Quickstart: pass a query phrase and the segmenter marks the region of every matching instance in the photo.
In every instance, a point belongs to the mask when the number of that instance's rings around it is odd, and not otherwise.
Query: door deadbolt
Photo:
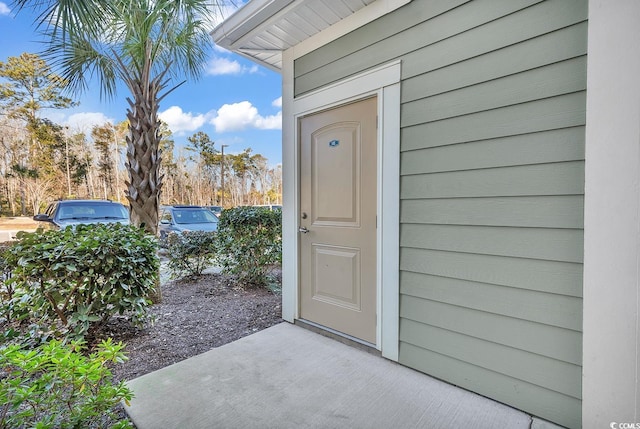
[[[306,212],[302,212],[301,217],[303,219],[307,219],[307,217],[308,217]]]

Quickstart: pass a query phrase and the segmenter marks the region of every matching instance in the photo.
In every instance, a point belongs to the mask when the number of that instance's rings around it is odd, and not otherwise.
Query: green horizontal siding
[[[294,72],[296,96],[357,73],[362,70],[398,58],[403,59],[403,77],[409,77],[442,67],[551,32],[584,21],[587,16],[586,2],[560,0],[543,2],[539,0],[475,0],[415,25],[410,25],[414,19],[408,19],[405,23],[390,19],[393,13],[377,20],[377,27],[389,27],[386,31],[378,32],[370,25],[316,51],[312,54],[296,60]],[[338,48],[343,45],[350,46],[349,40],[363,37],[369,44],[359,43],[360,48],[355,49],[347,56],[348,50]],[[397,13],[420,16],[423,5],[408,5]],[[391,35],[389,29],[397,32]]]
[[[571,128],[564,128],[497,138],[436,147],[430,147],[402,152],[401,157],[401,175],[478,169],[496,167],[538,164],[557,162],[584,160],[584,127],[578,126]]]
[[[581,194],[584,188],[584,161],[574,161],[573,162],[553,163],[448,172],[403,176],[401,182],[401,198],[406,200],[411,199],[441,198],[482,197],[512,196],[574,195]]]
[[[296,59],[294,72],[297,79],[302,75],[313,72],[318,69],[341,58],[349,57],[354,53],[371,46],[380,41],[385,40],[400,32],[405,28],[409,28],[429,20],[462,4],[469,2],[471,0],[432,0],[422,4],[417,8],[402,8],[369,24],[364,28],[354,31],[347,36],[323,46],[309,55]]]
[[[374,64],[382,64],[400,56],[447,39],[456,35],[462,34],[481,23],[486,23],[541,1],[542,0],[473,0],[457,8],[451,9],[450,13],[441,14],[414,26],[408,26],[404,23],[392,28],[405,30],[392,36],[381,39],[377,42],[353,52],[349,55],[332,61],[328,58],[324,58],[324,64],[311,72],[302,59],[296,61],[294,73],[295,77],[295,91],[296,95],[315,89],[328,81],[332,82],[353,74]],[[370,37],[373,35],[367,27],[366,31]],[[321,49],[328,52],[331,45]],[[386,21],[387,17],[382,17],[380,21]],[[420,9],[413,5],[409,8]],[[322,51],[315,55],[322,56]],[[500,3],[498,8],[495,3]]]
[[[570,127],[583,126],[586,122],[586,92],[578,92],[545,99],[528,102],[428,123],[418,124],[413,126],[403,125],[401,132],[401,150],[404,151],[480,140],[489,139]]]
[[[586,86],[586,56],[572,59],[482,83],[404,103],[402,107],[403,126],[408,126],[497,108],[585,90]]]
[[[401,247],[501,256],[546,260],[551,261],[583,263],[583,234],[581,229],[556,229],[452,225],[406,224],[401,225],[400,238]]]
[[[478,366],[454,359],[445,355],[418,347],[408,342],[402,341],[400,345],[399,355],[402,363],[438,378],[446,380],[455,385],[462,386],[472,391],[481,392],[483,395],[511,405],[537,416],[542,416],[548,420],[570,428],[581,428],[581,401],[577,399],[494,371],[487,370]]]
[[[443,67],[427,72],[422,71],[413,77],[404,79],[402,87],[402,99],[406,102],[419,98],[438,94],[502,77],[522,72],[587,54],[587,42],[584,36],[587,24],[583,22],[527,40],[519,44],[511,45]]]
[[[430,44],[412,52],[403,57],[403,77],[407,78],[475,57],[538,37],[544,34],[577,24],[587,19],[587,2],[575,0],[570,1],[560,0],[548,0],[495,20],[482,23],[471,31],[460,32],[456,36],[442,39],[441,43]],[[489,1],[494,5],[511,2],[507,1]]]
[[[401,90],[400,363],[569,427],[580,427],[584,168],[584,132],[586,104],[587,0],[414,0],[403,7],[294,61],[294,94],[298,96],[396,59],[402,62]]]
[[[581,298],[502,286],[453,278],[403,271],[401,275],[401,293],[405,295],[511,317],[577,331],[582,331],[581,317],[582,305]]]
[[[518,349],[560,361],[576,365],[581,365],[581,354],[582,344],[580,332],[524,320],[437,302],[404,295],[401,298],[401,317],[423,324],[437,327],[487,341]],[[473,361],[473,349],[469,349],[469,359]],[[527,368],[523,366],[521,370],[525,373]],[[523,378],[529,377],[523,374]]]
[[[574,263],[474,254],[467,253],[438,251],[403,247],[401,251],[401,257],[400,266],[401,270],[433,275],[494,284],[530,290],[534,290],[578,297],[582,297],[582,265]]]
[[[474,336],[470,336],[424,324],[408,319],[403,319],[400,331],[402,335],[401,340],[429,350],[437,350],[440,354],[512,377],[520,378],[524,381],[539,386],[549,387],[557,392],[577,399],[581,399],[580,365],[575,365],[533,353],[529,353],[518,348],[509,347],[493,342],[485,341]],[[527,367],[527,371],[523,376],[522,367]],[[473,354],[468,353],[473,349]]]
[[[555,228],[574,228],[581,229],[583,225],[584,198],[580,195],[565,196],[500,197],[474,198],[426,199],[401,200],[401,223],[407,223],[446,224],[492,226]]]

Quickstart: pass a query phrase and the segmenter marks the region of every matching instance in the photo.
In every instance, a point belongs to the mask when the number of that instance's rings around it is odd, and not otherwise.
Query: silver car
[[[160,238],[165,238],[170,232],[181,233],[187,231],[217,231],[218,227],[218,219],[212,211],[204,207],[196,206],[181,205],[179,206],[166,206],[161,209],[159,227]]]

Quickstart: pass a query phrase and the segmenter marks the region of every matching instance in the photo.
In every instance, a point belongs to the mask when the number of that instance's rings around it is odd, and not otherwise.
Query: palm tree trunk
[[[127,117],[129,121],[129,133],[126,139],[127,145],[127,157],[126,166],[128,171],[129,179],[126,183],[127,188],[126,196],[131,208],[130,219],[132,224],[142,227],[150,234],[157,236],[158,232],[159,203],[162,185],[162,177],[159,172],[161,161],[159,146],[160,137],[159,133],[160,123],[158,119],[159,103],[161,99],[159,92],[165,87],[164,72],[150,80],[151,66],[149,45],[147,57],[142,73],[141,79],[128,79],[127,83],[135,101],[127,98],[130,107],[127,111]],[[154,291],[148,297],[155,303],[161,302],[162,298],[158,274],[158,280]]]
[[[159,174],[160,158],[159,154],[157,132],[159,128],[159,122],[157,118],[158,107],[155,95],[150,95],[152,88],[145,92],[140,87],[140,94],[135,94],[135,103],[128,99],[131,109],[126,113],[130,123],[130,132],[127,138],[127,167],[130,179],[127,183],[127,198],[131,206],[131,220],[133,224],[143,227],[150,234],[157,235],[158,217],[158,205],[162,182]]]

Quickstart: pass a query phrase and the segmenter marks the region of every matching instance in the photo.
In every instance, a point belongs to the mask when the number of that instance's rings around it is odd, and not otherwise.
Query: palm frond
[[[101,85],[101,96],[110,98],[115,95],[116,80],[140,79],[147,82],[158,73],[166,73],[173,78],[196,78],[200,76],[212,43],[206,27],[210,12],[208,0],[113,0],[109,1],[89,0],[81,2],[72,0],[16,0],[18,4],[41,8],[43,31],[49,40],[44,55],[69,83],[68,88],[77,93],[88,91],[88,83],[91,78],[97,78]]]
[[[35,23],[38,29],[45,29],[52,32],[60,32],[64,34],[82,28],[85,33],[95,33],[96,28],[91,24],[101,22],[105,15],[109,14],[112,6],[112,2],[99,0],[14,0],[13,4],[18,12],[27,7],[36,13],[37,17]]]
[[[95,44],[89,39],[76,35],[72,37],[59,37],[51,40],[43,55],[51,64],[55,68],[61,71],[61,76],[67,83],[68,90],[72,93],[80,93],[85,92],[89,89],[88,85],[92,77],[96,77],[100,82],[101,97],[108,98],[115,97],[117,76],[111,56],[100,50],[99,45]]]

